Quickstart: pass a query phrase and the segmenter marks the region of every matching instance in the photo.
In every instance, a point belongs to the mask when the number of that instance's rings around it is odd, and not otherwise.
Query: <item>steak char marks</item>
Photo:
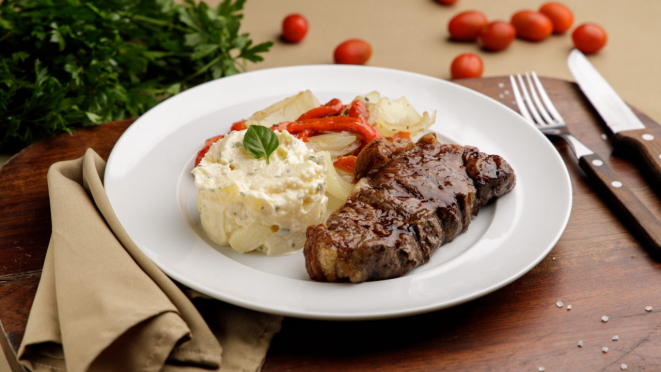
[[[356,163],[355,174],[358,181],[352,194],[343,207],[331,214],[326,223],[308,227],[304,251],[307,271],[312,279],[318,281],[336,281],[346,278],[353,282],[385,279],[399,276],[428,261],[435,250],[467,229],[473,216],[492,198],[504,195],[515,186],[515,175],[508,163],[499,156],[481,153],[477,148],[439,143],[434,134],[426,134],[416,144],[404,139],[393,143],[383,139],[374,140],[361,152]]]

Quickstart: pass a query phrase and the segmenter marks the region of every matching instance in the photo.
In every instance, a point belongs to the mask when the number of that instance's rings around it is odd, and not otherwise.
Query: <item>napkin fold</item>
[[[183,291],[148,259],[130,238],[113,212],[102,184],[105,162],[90,148],[82,158],[55,163],[47,175],[52,219],[52,233],[40,281],[18,356],[20,363],[34,371],[239,371],[256,371],[261,368],[272,337],[280,329],[282,317],[239,308],[213,300],[196,300],[210,320],[209,325]]]

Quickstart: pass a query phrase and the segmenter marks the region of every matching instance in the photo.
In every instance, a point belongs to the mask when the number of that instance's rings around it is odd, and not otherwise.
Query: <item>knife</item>
[[[661,140],[650,130],[646,127],[582,53],[575,48],[569,53],[568,62],[569,68],[580,88],[604,121],[614,134],[612,138],[613,145],[616,150],[627,148],[635,150],[643,160],[644,171],[650,171],[661,186]],[[617,176],[613,174],[597,174],[601,172],[595,167],[587,168],[580,164],[584,170],[594,176],[599,180],[602,191],[611,197],[618,209],[636,228],[648,247],[653,249],[649,252],[661,258],[661,222],[646,208],[619,181],[609,182]]]
[[[571,72],[581,89],[613,133],[613,145],[616,150],[626,146],[634,149],[643,158],[647,170],[652,172],[661,186],[661,141],[653,132],[648,129],[581,52],[575,49],[570,52],[568,59],[568,65]]]

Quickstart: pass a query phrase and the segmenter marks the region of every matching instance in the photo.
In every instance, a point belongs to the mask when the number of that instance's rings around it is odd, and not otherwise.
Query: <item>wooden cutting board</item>
[[[554,142],[568,167],[573,189],[572,213],[565,233],[550,254],[526,275],[501,290],[459,306],[422,315],[390,320],[355,322],[329,322],[286,318],[282,329],[273,342],[262,371],[394,370],[399,371],[455,370],[486,371],[538,371],[541,366],[547,371],[595,370],[619,370],[624,362],[630,370],[661,370],[661,265],[650,257],[618,218],[590,188],[572,153],[563,142]],[[15,356],[22,339],[50,236],[50,217],[46,180],[47,169],[53,162],[80,157],[90,146],[106,160],[115,142],[132,121],[120,121],[78,130],[72,135],[63,134],[30,146],[12,158],[0,172],[0,318],[4,333],[0,338],[10,362],[16,367]],[[542,82],[575,136],[603,158],[656,216],[661,218],[661,197],[656,195],[634,163],[622,154],[612,154],[608,131],[575,84],[561,80],[544,78]],[[515,109],[508,77],[463,80],[457,83],[485,94]],[[645,124],[660,137],[661,127],[645,115],[633,109]],[[562,309],[555,304],[559,299],[564,303]],[[601,320],[603,315],[609,316],[608,323]],[[654,307],[650,313],[644,309],[648,306]]]

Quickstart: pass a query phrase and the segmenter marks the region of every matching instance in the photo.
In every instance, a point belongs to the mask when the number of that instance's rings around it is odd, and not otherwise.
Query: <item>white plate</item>
[[[572,197],[569,176],[560,156],[548,140],[513,111],[486,96],[443,80],[407,72],[373,67],[320,65],[280,68],[246,73],[209,82],[169,98],[139,118],[121,137],[112,151],[105,172],[105,187],[114,211],[134,242],[169,276],[189,287],[221,300],[254,310],[305,318],[345,320],[389,318],[425,312],[460,304],[499,289],[526,273],[547,255],[562,234],[569,218]],[[207,138],[228,132],[231,124],[281,99],[309,88],[323,102],[336,97],[348,102],[357,95],[375,90],[390,98],[406,97],[418,111],[438,111],[437,122],[432,128],[444,139],[461,144],[477,146],[481,151],[503,156],[515,169],[517,184],[513,191],[481,210],[465,233],[439,249],[428,263],[399,278],[358,284],[312,282],[306,274],[302,252],[280,257],[268,257],[261,254],[240,254],[210,242],[200,228],[194,181],[190,173],[196,153]]]

